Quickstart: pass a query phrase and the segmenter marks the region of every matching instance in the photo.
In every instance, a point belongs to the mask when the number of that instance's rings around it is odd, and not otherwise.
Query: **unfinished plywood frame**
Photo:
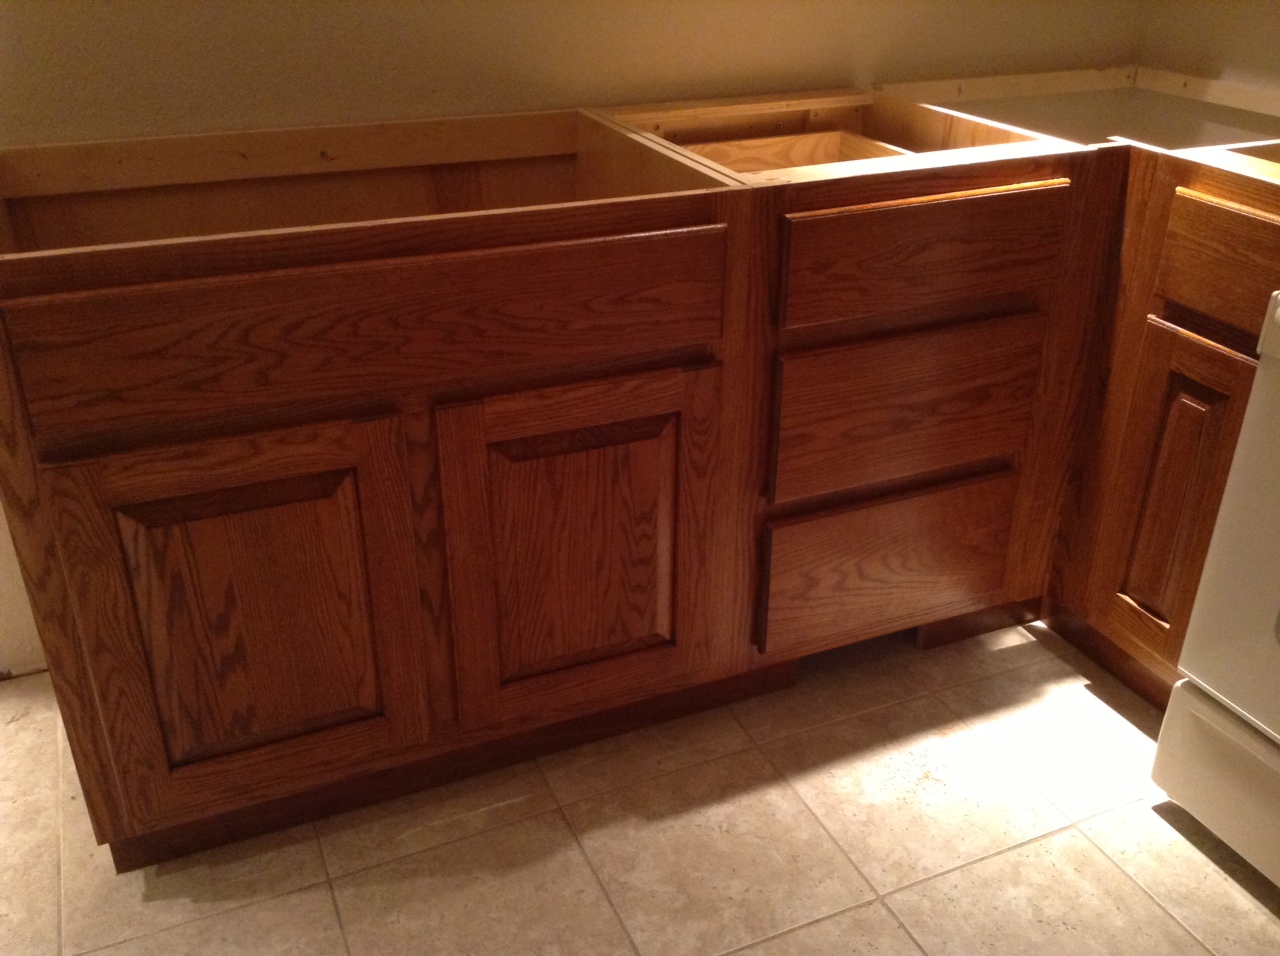
[[[842,176],[861,170],[879,171],[885,168],[920,168],[939,164],[936,154],[944,151],[999,148],[1029,144],[1039,153],[1054,142],[1036,134],[901,98],[858,91],[822,91],[785,97],[764,97],[751,100],[703,101],[623,108],[611,112],[613,117],[705,160],[716,170],[735,175],[745,184],[760,185]],[[875,161],[870,167],[852,167],[847,164]]]
[[[709,171],[670,153],[648,149],[632,134],[583,111],[562,112],[176,137],[162,140],[107,142],[10,150],[0,153],[0,247],[7,251],[30,251],[501,209],[710,188],[726,184]]]

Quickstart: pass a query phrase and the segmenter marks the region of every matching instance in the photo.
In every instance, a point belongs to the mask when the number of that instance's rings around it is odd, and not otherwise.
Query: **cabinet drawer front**
[[[1168,228],[1163,243],[1156,293],[1160,298],[1246,333],[1240,347],[1249,351],[1261,330],[1271,293],[1280,287],[1280,217],[1184,189],[1178,189],[1172,204]],[[1214,339],[1212,330],[1192,329]],[[1166,313],[1164,317],[1175,322],[1183,317]]]
[[[787,216],[783,325],[788,328],[888,314],[911,314],[960,304],[979,309],[985,303],[1000,302],[1007,312],[1010,302],[1029,310],[1042,305],[1056,269],[1068,205],[1069,181],[1052,180]]]
[[[4,302],[7,325],[38,445],[43,452],[144,429],[205,422],[255,408],[360,396],[384,400],[400,391],[475,377],[709,342],[720,334],[724,275],[725,227],[717,226],[185,281]]]
[[[1000,603],[1017,477],[1006,474],[811,518],[773,524],[765,534],[770,563],[762,650],[771,655],[795,657]]]
[[[772,500],[783,502],[993,459],[1011,459],[1023,448],[1044,336],[1044,317],[1025,314],[865,342],[833,350],[786,357],[781,360],[777,460]]]

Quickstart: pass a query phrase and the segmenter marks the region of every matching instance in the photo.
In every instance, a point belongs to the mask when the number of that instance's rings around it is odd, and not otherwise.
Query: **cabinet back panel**
[[[1030,315],[994,319],[863,342],[838,349],[783,357],[774,502],[784,502],[994,459],[1011,460],[1023,449],[1046,325],[1042,316]]]
[[[12,199],[9,204],[18,249],[28,251],[386,219],[574,201],[576,197],[576,161],[573,154],[342,173],[162,186],[138,189]]]
[[[787,242],[784,277],[783,322],[787,328],[890,314],[953,309],[962,303],[998,299],[1007,302],[1011,294],[1024,293],[1028,309],[1042,306],[1058,264],[1068,202],[1068,182],[1058,180],[787,215],[785,231]]]

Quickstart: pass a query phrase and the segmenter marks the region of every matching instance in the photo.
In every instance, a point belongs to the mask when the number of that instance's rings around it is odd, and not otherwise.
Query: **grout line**
[[[834,836],[812,807],[807,802],[794,785],[790,779],[764,751],[757,748],[761,755],[782,781],[800,802],[810,816],[826,835],[839,852],[849,863],[856,873],[866,884],[873,894],[873,899],[861,902],[865,903],[882,900],[883,895],[852,858],[848,852]]]
[[[587,852],[581,837],[571,820],[565,812],[563,807],[558,807],[557,811],[577,843],[582,858],[586,863],[606,901],[614,914],[635,956],[641,956],[640,950],[608,889]]]
[[[885,909],[897,923],[923,956],[930,956],[924,946],[916,936],[907,926],[901,917],[892,906],[888,899],[882,899],[881,902]]]
[[[1076,831],[1125,877],[1130,882],[1137,886],[1156,906],[1159,910],[1169,917],[1199,944],[1210,956],[1214,956],[1213,949],[1176,915],[1149,889],[1133,874],[1131,873],[1115,859],[1083,829],[1075,827]]]
[[[65,807],[64,778],[66,769],[63,764],[64,746],[63,736],[66,732],[59,712],[55,742],[57,750],[56,766],[57,780],[55,789],[57,802],[56,814],[57,842],[57,936],[56,940],[57,952],[61,956],[65,950],[64,939],[65,935],[64,876],[64,838],[63,834]]]
[[[338,924],[346,956],[352,956],[350,944],[340,908],[336,896],[336,890],[334,886],[332,878],[325,880],[328,887],[330,898]]]
[[[859,909],[871,908],[883,902],[877,899],[872,899],[848,906],[823,916],[782,930],[776,933],[762,937],[720,954],[717,956],[735,956],[766,942],[772,941],[833,919]]]

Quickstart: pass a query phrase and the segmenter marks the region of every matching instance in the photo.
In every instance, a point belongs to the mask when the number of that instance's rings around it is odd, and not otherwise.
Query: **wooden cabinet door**
[[[1155,700],[1178,678],[1177,660],[1255,370],[1255,348],[1272,290],[1280,289],[1280,187],[1179,157],[1137,150],[1133,153],[1117,314],[1095,460],[1084,475],[1080,519],[1069,534],[1059,566],[1059,599],[1106,639],[1082,635]]]
[[[409,493],[403,441],[396,418],[322,425],[129,453],[50,469],[61,559],[71,587],[78,630],[131,828],[139,833],[278,797],[347,776],[373,759],[422,740],[428,731]]]
[[[1172,679],[1257,363],[1153,316],[1147,322],[1118,459],[1111,466],[1090,588],[1092,613],[1101,630],[1158,673]]]
[[[638,698],[688,680],[706,661],[710,629],[704,610],[716,546],[712,477],[717,449],[718,372],[669,371],[502,396],[437,411],[446,539],[462,718],[470,727],[506,720],[546,720]]]

